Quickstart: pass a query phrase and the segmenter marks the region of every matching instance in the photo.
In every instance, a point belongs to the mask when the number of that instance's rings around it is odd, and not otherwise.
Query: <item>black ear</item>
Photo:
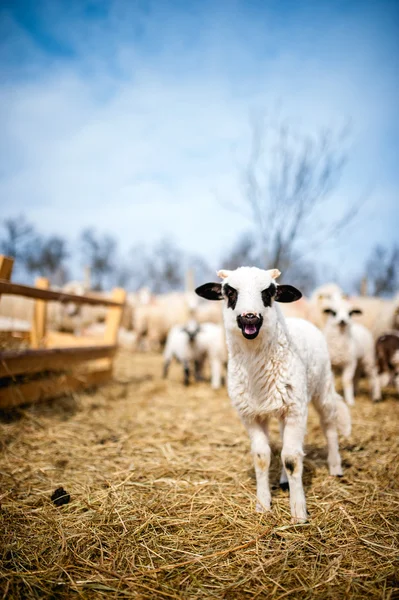
[[[274,298],[277,302],[289,303],[298,300],[302,297],[302,293],[294,287],[290,285],[286,285],[282,284],[277,286],[276,294]]]
[[[222,283],[207,283],[202,285],[195,289],[195,293],[200,296],[206,299],[211,300],[223,300],[222,287]]]
[[[357,315],[363,314],[363,311],[361,309],[355,308],[353,309],[351,309],[349,313],[350,316],[358,314]]]

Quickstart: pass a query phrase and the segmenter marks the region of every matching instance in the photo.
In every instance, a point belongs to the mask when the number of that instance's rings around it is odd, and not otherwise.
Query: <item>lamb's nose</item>
[[[257,317],[256,316],[254,313],[246,313],[244,316],[249,319],[253,319]]]
[[[339,322],[340,327],[341,326],[345,326],[347,324],[346,321],[342,320]]]

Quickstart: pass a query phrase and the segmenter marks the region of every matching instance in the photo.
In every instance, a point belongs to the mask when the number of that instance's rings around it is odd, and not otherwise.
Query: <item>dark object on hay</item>
[[[57,506],[61,506],[70,502],[70,494],[67,493],[63,488],[64,487],[58,487],[54,492],[51,497],[51,499],[54,503]]]

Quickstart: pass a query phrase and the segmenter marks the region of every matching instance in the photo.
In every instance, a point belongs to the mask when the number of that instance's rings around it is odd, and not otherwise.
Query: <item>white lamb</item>
[[[203,365],[206,359],[209,360],[211,375],[211,385],[213,389],[219,389],[222,385],[224,366],[227,362],[227,352],[223,327],[214,323],[201,323],[195,342],[195,357],[197,372],[201,377]]]
[[[361,367],[368,376],[372,400],[378,402],[381,398],[381,393],[376,362],[374,339],[371,332],[363,325],[352,321],[352,315],[361,314],[361,310],[352,306],[349,302],[342,298],[335,298],[324,311],[328,317],[324,328],[324,332],[329,350],[332,366],[342,370],[342,381],[344,396],[348,405],[352,406],[354,402],[354,386],[355,374]]]
[[[301,293],[290,285],[277,285],[275,280],[281,273],[276,269],[266,271],[251,267],[242,267],[234,271],[219,270],[218,275],[223,279],[223,283],[210,283],[200,286],[196,291],[200,296],[213,300],[224,300],[223,311],[228,352],[228,391],[233,404],[237,410],[249,434],[254,460],[257,484],[257,511],[269,511],[271,504],[269,481],[270,450],[268,430],[268,419],[274,415],[280,420],[283,445],[282,452],[283,467],[280,483],[285,489],[289,483],[291,513],[293,522],[303,522],[307,520],[306,504],[302,481],[304,436],[306,431],[308,404],[311,399],[319,415],[328,446],[328,464],[331,475],[342,476],[342,468],[338,445],[337,424],[345,435],[350,434],[350,417],[348,408],[336,392],[326,342],[322,332],[310,323],[300,319],[285,319],[276,302],[291,302],[301,298]]]
[[[199,379],[199,373],[198,366],[195,361],[197,353],[195,345],[196,338],[200,330],[199,324],[195,320],[191,320],[185,325],[176,325],[171,328],[168,334],[164,352],[164,364],[163,377],[167,377],[170,364],[173,358],[182,364],[184,372],[184,384],[189,386],[190,378],[190,365],[194,360],[195,368],[195,377]]]

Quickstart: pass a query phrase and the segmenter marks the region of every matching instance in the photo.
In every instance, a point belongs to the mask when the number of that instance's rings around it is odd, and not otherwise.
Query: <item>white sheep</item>
[[[190,320],[186,325],[176,325],[171,328],[168,334],[164,351],[164,362],[163,377],[167,377],[170,364],[173,358],[182,364],[184,372],[184,384],[189,386],[190,376],[190,363],[194,362],[195,366],[195,375],[196,379],[200,378],[199,367],[196,361],[197,352],[195,346],[196,338],[200,330],[198,323],[194,320]]]
[[[361,310],[352,306],[346,299],[334,297],[328,308],[324,308],[324,312],[328,317],[323,331],[327,340],[332,366],[342,371],[342,383],[345,400],[349,406],[354,405],[354,382],[356,374],[362,368],[368,377],[372,399],[378,402],[381,398],[381,393],[376,364],[375,349],[373,337],[370,331],[361,324],[352,321],[352,315],[361,314]]]
[[[266,271],[251,267],[242,267],[234,271],[219,270],[218,275],[223,279],[223,283],[210,283],[200,286],[196,291],[199,295],[211,300],[224,300],[223,311],[228,352],[228,391],[233,404],[237,410],[249,434],[254,461],[257,484],[257,511],[270,511],[271,499],[269,481],[270,450],[268,428],[269,417],[275,416],[280,420],[283,445],[282,450],[283,468],[279,484],[286,488],[289,483],[291,513],[293,522],[303,522],[307,520],[306,502],[302,482],[303,458],[304,454],[303,447],[307,421],[308,404],[311,399],[319,415],[328,446],[328,464],[331,475],[342,476],[342,468],[338,445],[337,424],[345,435],[350,434],[350,416],[346,405],[336,392],[326,342],[322,333],[310,323],[300,319],[285,319],[276,302],[291,302],[301,298],[301,293],[290,285],[277,285],[275,280],[281,273],[276,269]]]
[[[211,385],[213,389],[219,389],[222,384],[224,367],[227,362],[227,352],[223,327],[214,323],[202,323],[196,338],[194,346],[195,358],[197,368],[197,372],[201,377],[204,361],[208,358],[211,372]]]

